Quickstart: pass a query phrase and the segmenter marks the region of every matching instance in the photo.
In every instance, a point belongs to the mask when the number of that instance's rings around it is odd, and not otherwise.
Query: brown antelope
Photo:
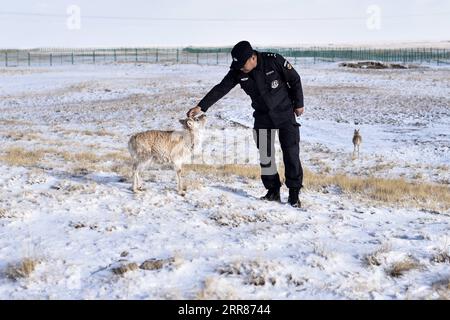
[[[362,137],[359,132],[359,129],[355,129],[352,141],[354,146],[353,155],[354,157],[357,150],[358,156],[359,159],[360,144],[362,143]]]
[[[190,118],[179,120],[185,130],[181,131],[169,131],[151,130],[138,133],[132,136],[128,143],[128,147],[133,163],[132,167],[133,175],[133,180],[132,189],[134,192],[143,191],[140,175],[145,168],[154,163],[171,163],[176,172],[177,188],[179,194],[184,194],[182,182],[182,164],[187,162],[194,153],[194,147],[201,145],[201,132],[206,123],[206,117],[204,114],[196,118]]]

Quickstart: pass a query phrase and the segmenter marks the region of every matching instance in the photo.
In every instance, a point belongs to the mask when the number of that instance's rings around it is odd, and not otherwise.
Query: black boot
[[[261,200],[276,201],[280,202],[280,188],[270,188],[265,196],[264,196],[260,198]]]
[[[299,199],[299,196],[300,188],[291,188],[290,187],[289,192],[288,202],[291,206],[300,208],[301,207],[301,203]]]

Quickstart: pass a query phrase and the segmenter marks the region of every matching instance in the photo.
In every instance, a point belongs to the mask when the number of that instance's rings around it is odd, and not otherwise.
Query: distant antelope
[[[206,123],[206,117],[204,114],[196,118],[190,118],[179,120],[185,130],[181,131],[168,131],[152,130],[139,133],[132,136],[128,143],[128,148],[133,161],[133,178],[132,191],[137,192],[143,190],[140,177],[140,174],[146,167],[155,162],[160,163],[168,163],[172,164],[176,172],[177,188],[179,194],[183,194],[182,175],[182,164],[186,162],[194,152],[194,147],[200,145],[201,141],[201,132]]]
[[[353,155],[354,157],[357,150],[358,155],[358,159],[359,157],[360,144],[362,143],[362,137],[359,132],[359,129],[355,129],[352,141],[354,146]]]

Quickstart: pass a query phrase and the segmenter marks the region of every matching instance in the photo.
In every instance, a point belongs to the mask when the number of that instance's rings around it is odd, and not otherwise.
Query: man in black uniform
[[[288,202],[295,207],[300,206],[299,193],[302,186],[303,172],[299,157],[299,126],[294,115],[300,116],[304,111],[302,86],[300,77],[289,62],[278,54],[253,50],[249,42],[241,41],[235,45],[231,52],[233,61],[229,71],[220,83],[212,88],[196,107],[190,109],[187,114],[189,118],[194,116],[202,111],[206,113],[207,109],[224,96],[235,86],[239,83],[241,87],[251,98],[254,111],[254,138],[260,154],[261,178],[264,185],[268,192],[261,199],[272,201],[280,201],[280,192],[281,182],[276,168],[274,146],[275,131],[278,131],[285,169],[286,185],[289,189],[289,195]]]

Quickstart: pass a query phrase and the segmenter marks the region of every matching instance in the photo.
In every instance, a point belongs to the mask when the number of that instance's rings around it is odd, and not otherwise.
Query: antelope
[[[182,180],[182,164],[187,162],[194,153],[194,149],[201,144],[201,135],[206,123],[206,116],[203,114],[196,118],[190,118],[179,120],[183,127],[184,131],[171,131],[151,130],[134,134],[130,139],[128,143],[128,149],[132,158],[132,171],[133,179],[132,188],[133,192],[143,191],[140,175],[145,168],[150,165],[156,163],[168,163],[172,165],[176,172],[177,191],[180,195],[184,195]]]
[[[354,157],[357,150],[358,156],[359,159],[359,155],[360,145],[362,141],[362,137],[359,132],[359,129],[355,129],[352,141],[354,146],[353,155]]]

